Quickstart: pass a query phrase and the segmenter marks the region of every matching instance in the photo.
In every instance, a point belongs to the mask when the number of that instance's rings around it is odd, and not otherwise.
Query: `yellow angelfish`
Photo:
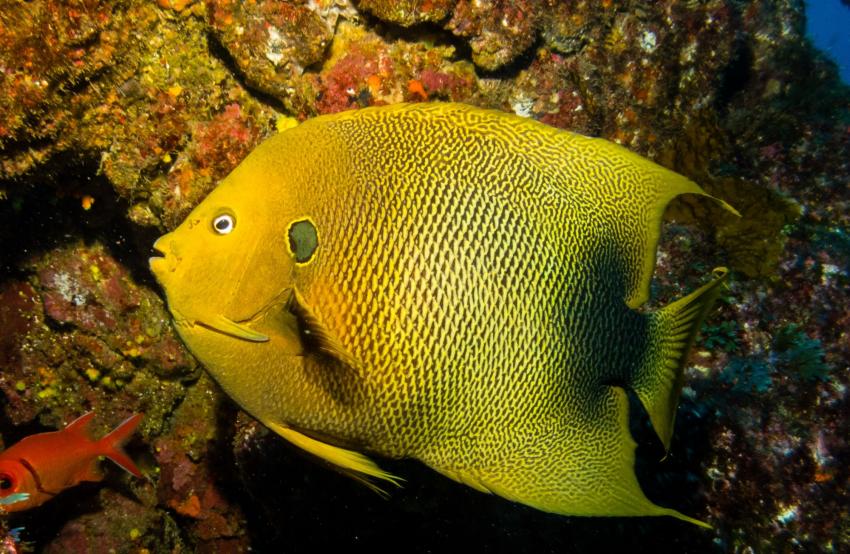
[[[669,445],[687,352],[726,275],[722,268],[708,284],[653,314],[634,311],[647,300],[664,207],[678,194],[706,194],[691,181],[605,140],[588,138],[507,114],[454,104],[420,104],[365,109],[314,118],[261,143],[174,231],[160,238],[154,246],[165,255],[150,260],[183,340],[230,396],[263,423],[298,446],[362,478],[396,480],[363,454],[416,458],[441,473],[477,489],[553,513],[592,516],[668,515],[705,525],[676,511],[655,505],[644,496],[634,475],[634,442],[628,430],[627,388],[636,391],[665,447]]]

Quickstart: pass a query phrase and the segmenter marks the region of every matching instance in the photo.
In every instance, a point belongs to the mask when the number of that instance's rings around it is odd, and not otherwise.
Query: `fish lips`
[[[148,264],[150,269],[154,275],[158,278],[166,272],[166,261],[165,257],[154,256],[148,258]]]
[[[149,267],[156,277],[164,271],[165,257],[148,257],[148,263]]]
[[[154,275],[159,281],[167,273],[174,272],[180,260],[173,253],[169,254],[167,251],[163,240],[166,236],[162,236],[152,246],[153,250],[163,255],[161,256],[153,256],[148,258],[148,265]]]

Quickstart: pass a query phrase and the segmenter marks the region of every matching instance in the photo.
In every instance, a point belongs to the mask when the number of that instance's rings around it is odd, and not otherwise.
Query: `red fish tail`
[[[142,420],[144,414],[134,414],[119,425],[115,429],[98,441],[98,450],[101,455],[105,456],[130,473],[137,477],[142,477],[142,474],[135,464],[125,452],[122,447],[128,440]]]

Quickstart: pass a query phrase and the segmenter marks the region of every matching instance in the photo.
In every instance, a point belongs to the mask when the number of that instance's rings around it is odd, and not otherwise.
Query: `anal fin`
[[[435,468],[437,471],[457,482],[468,486],[480,492],[487,494],[492,494],[495,492],[484,485],[480,479],[471,472],[457,469],[452,470]]]
[[[425,462],[444,475],[485,493],[491,493],[551,513],[574,516],[669,516],[706,528],[711,526],[675,510],[654,504],[642,491],[634,471],[636,443],[631,436],[628,425],[628,395],[622,387],[606,386],[599,390],[598,407],[592,420],[580,423],[571,415],[564,414],[560,421],[536,422],[523,429],[518,429],[507,439],[500,435],[504,456],[496,462],[485,453],[475,457],[478,461],[468,467],[450,467],[440,466],[446,457],[441,454]]]

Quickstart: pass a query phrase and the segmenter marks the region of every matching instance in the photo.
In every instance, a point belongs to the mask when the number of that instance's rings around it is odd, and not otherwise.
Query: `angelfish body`
[[[12,512],[25,510],[36,507],[51,499],[63,491],[85,481],[100,481],[105,476],[100,467],[100,457],[107,457],[136,477],[141,477],[141,473],[121,447],[130,437],[142,419],[142,414],[136,414],[128,418],[107,435],[97,440],[92,438],[89,429],[95,413],[89,412],[70,423],[65,429],[28,436],[0,453],[0,511]]]
[[[634,474],[634,443],[628,431],[627,387],[637,392],[665,446],[669,444],[688,349],[722,282],[724,270],[699,290],[651,315],[634,310],[647,299],[663,211],[670,199],[683,193],[705,194],[696,184],[607,141],[580,136],[506,114],[453,103],[375,108],[315,118],[262,143],[174,230],[155,244],[165,257],[151,259],[151,267],[162,286],[182,339],[238,404],[293,443],[358,475],[393,480],[363,454],[417,458],[443,474],[464,483],[546,511],[572,515],[669,515],[700,523],[671,509],[656,506],[643,495]]]

